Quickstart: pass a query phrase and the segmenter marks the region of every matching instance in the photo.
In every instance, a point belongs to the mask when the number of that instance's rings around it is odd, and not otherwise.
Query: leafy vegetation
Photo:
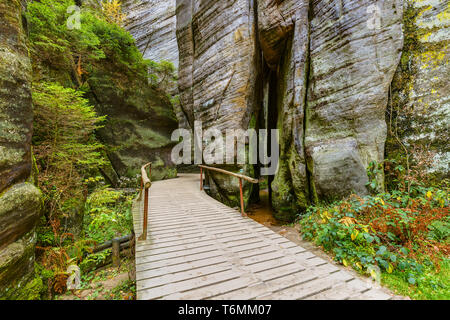
[[[449,189],[447,184],[440,188],[416,186],[409,192],[395,190],[389,193],[381,193],[363,198],[353,195],[346,199],[332,204],[310,208],[300,221],[304,237],[315,242],[333,255],[335,260],[346,266],[350,266],[361,273],[375,276],[373,271],[378,267],[382,272],[382,282],[398,292],[415,298],[434,299],[450,298],[450,282],[448,271],[450,247],[449,238]]]
[[[103,1],[102,6],[102,10],[105,15],[106,18],[110,23],[114,23],[122,27],[126,17],[122,10],[122,4],[120,0],[110,0],[108,1]]]
[[[110,262],[111,249],[93,254],[93,247],[111,239],[132,233],[131,201],[134,194],[125,195],[122,191],[107,188],[99,169],[108,164],[105,154],[105,147],[96,137],[96,133],[105,122],[106,117],[98,115],[87,98],[90,89],[87,81],[92,74],[105,66],[114,66],[118,74],[128,77],[152,77],[147,73],[151,66],[160,73],[169,68],[143,59],[131,35],[121,27],[124,18],[119,1],[105,1],[101,11],[85,6],[80,10],[80,25],[72,29],[67,22],[76,20],[78,11],[67,10],[76,3],[72,0],[43,0],[30,2],[26,14],[29,27],[29,38],[33,69],[33,88],[34,122],[33,144],[38,172],[37,176],[38,184],[44,195],[44,214],[37,228],[37,277],[43,280],[42,297],[51,298],[66,291],[67,269],[72,264],[79,265],[84,276],[92,273],[97,268]]]
[[[122,12],[120,1],[105,1],[102,10],[94,10],[88,7],[81,8],[79,28],[69,28],[67,24],[73,14],[66,12],[68,8],[76,3],[72,0],[43,0],[31,2],[28,7],[27,16],[30,29],[29,36],[35,76],[39,75],[44,78],[48,76],[49,69],[54,71],[49,74],[70,72],[70,76],[60,76],[60,81],[71,84],[75,78],[75,87],[86,89],[86,80],[92,72],[105,63],[112,65],[125,75],[148,77],[150,84],[164,91],[176,81],[175,66],[167,61],[156,62],[144,59],[131,35],[121,27],[125,16]]]
[[[67,23],[72,14],[67,12],[67,8],[76,4],[71,0],[41,0],[43,1],[30,3],[27,12],[27,16],[30,28],[30,35],[31,51],[34,63],[46,64],[62,70],[73,70],[78,81],[94,67],[96,62],[100,60],[108,60],[123,67],[124,71],[147,75],[145,66],[150,64],[145,61],[137,48],[131,35],[115,23],[109,22],[107,17],[101,15],[101,12],[87,8],[83,8],[80,13],[80,28],[68,28]]]
[[[78,240],[67,234],[61,232],[59,220],[52,220],[50,228],[42,223],[38,230],[37,267],[39,275],[48,285],[48,292],[43,292],[44,296],[51,297],[56,294],[63,294],[66,290],[66,282],[68,278],[67,268],[73,264],[78,265],[82,272],[82,276],[90,274],[100,267],[106,265],[110,261],[111,253],[110,249],[93,254],[93,247],[113,238],[133,233],[131,210],[132,200],[136,194],[126,195],[122,192],[100,187],[91,194],[86,204],[86,214],[84,218],[83,230]]]
[[[86,237],[100,243],[124,235],[131,234],[133,229],[131,207],[134,194],[126,196],[121,192],[106,188],[100,188],[91,194],[87,201],[87,212],[84,223],[85,227]]]

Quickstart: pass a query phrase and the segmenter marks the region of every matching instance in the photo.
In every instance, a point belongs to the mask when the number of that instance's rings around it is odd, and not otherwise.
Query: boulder
[[[99,139],[108,147],[108,156],[114,169],[120,177],[132,179],[131,184],[136,185],[135,177],[140,174],[140,167],[149,161],[153,162],[152,179],[157,180],[176,177],[176,168],[171,159],[171,150],[175,143],[171,141],[171,135],[178,125],[170,100],[165,93],[151,87],[145,77],[137,75],[126,75],[105,64],[100,68],[94,69],[88,78],[90,99],[94,104],[98,113],[107,116],[104,127],[98,130]]]

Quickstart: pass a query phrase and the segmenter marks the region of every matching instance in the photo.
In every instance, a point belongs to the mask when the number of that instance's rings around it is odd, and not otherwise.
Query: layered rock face
[[[393,133],[397,133],[405,146],[410,150],[416,151],[410,156],[412,161],[422,161],[427,158],[431,158],[428,172],[433,173],[438,180],[449,176],[450,152],[449,142],[450,112],[450,85],[448,79],[450,72],[449,60],[450,24],[450,1],[423,0],[410,2],[406,9],[404,18],[405,32],[405,48],[392,85],[392,98],[390,102],[389,110],[393,115],[390,125]],[[393,148],[388,150],[387,156],[392,159],[398,157],[398,151]],[[399,148],[400,153],[404,150]]]
[[[136,45],[145,58],[158,62],[163,60],[172,62],[177,69],[179,64],[179,54],[176,33],[176,0],[167,0],[163,1],[151,0],[144,0],[140,1],[130,0],[125,0],[123,3],[123,10],[127,16],[124,27],[129,31],[136,41]],[[186,117],[179,105],[175,102],[174,109],[180,127],[185,128],[190,128]],[[175,86],[168,92],[173,96],[178,95],[178,88]]]
[[[320,199],[346,196],[350,190],[362,195],[366,193],[367,174],[366,170],[370,162],[375,161],[380,164],[384,159],[384,147],[387,134],[385,117],[389,88],[400,58],[403,42],[401,21],[403,9],[401,1],[343,1],[317,3],[312,9],[310,53],[310,83],[308,88],[305,138],[306,150],[310,167],[312,188]],[[383,177],[378,177],[382,186]]]
[[[31,147],[32,123],[33,116],[32,109],[31,86],[31,66],[26,43],[26,33],[24,28],[22,16],[23,2],[16,0],[0,0],[0,156],[0,299],[7,299],[28,298],[27,292],[30,288],[30,281],[34,275],[34,247],[36,240],[34,228],[39,216],[41,203],[41,193],[33,184],[30,177],[32,168]]]
[[[180,53],[179,86],[181,105],[192,129],[196,120],[202,121],[203,131],[214,126],[225,133],[225,129],[247,129],[256,123],[261,91],[258,79],[261,78],[260,53],[257,48],[255,14],[254,2],[245,0],[231,1],[218,1],[178,0],[177,5],[177,34]],[[235,178],[225,176],[220,174],[213,173],[208,176],[212,194],[226,203],[233,205],[238,204],[235,193],[239,191],[238,183]],[[246,186],[246,199],[250,196],[252,186]],[[248,173],[253,173],[253,167],[247,166],[243,169]]]
[[[178,48],[176,34],[176,0],[167,0],[163,1],[153,0],[143,0],[139,1],[131,0],[125,0],[123,3],[123,9],[127,16],[125,27],[134,37],[138,47],[146,59],[150,59],[157,62],[164,60],[172,62],[178,69]]]
[[[390,85],[400,57],[403,42],[402,31],[402,2],[393,0],[381,1],[274,1],[270,0],[221,2],[211,1],[179,0],[177,4],[177,32],[180,51],[180,88],[182,106],[190,121],[202,120],[204,127],[216,125],[220,128],[248,128],[252,116],[258,119],[256,128],[280,129],[280,160],[279,169],[272,182],[272,202],[281,220],[291,220],[295,212],[318,200],[329,200],[347,195],[353,191],[363,195],[367,193],[366,184],[368,180],[366,169],[370,162],[383,160],[386,135],[385,113]],[[259,61],[262,52],[264,62]],[[383,177],[379,176],[381,186]]]

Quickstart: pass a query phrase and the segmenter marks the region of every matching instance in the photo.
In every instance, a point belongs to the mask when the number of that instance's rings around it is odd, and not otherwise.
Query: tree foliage
[[[92,106],[82,97],[82,93],[69,88],[65,88],[55,83],[41,83],[34,85],[33,90],[34,114],[35,114],[33,144],[40,173],[39,178],[39,185],[46,196],[48,213],[51,217],[55,213],[64,213],[65,206],[70,199],[76,198],[83,193],[84,178],[101,166],[106,164],[101,152],[103,145],[96,140],[94,134],[95,130],[99,128],[101,123],[106,118],[97,116]]]
[[[80,79],[83,74],[88,75],[98,61],[108,60],[113,64],[122,68],[124,73],[129,72],[137,73],[146,76],[149,62],[144,60],[141,54],[135,45],[135,41],[129,33],[107,17],[109,15],[87,8],[82,8],[80,14],[80,28],[69,28],[67,24],[73,13],[68,13],[67,9],[75,4],[73,0],[44,0],[31,2],[28,7],[27,14],[30,33],[31,52],[34,63],[48,65],[55,69],[73,70]]]

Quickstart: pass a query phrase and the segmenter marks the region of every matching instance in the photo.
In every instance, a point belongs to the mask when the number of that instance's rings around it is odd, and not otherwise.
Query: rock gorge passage
[[[276,128],[280,130],[281,159],[278,173],[269,179],[272,203],[278,219],[288,221],[312,204],[341,198],[353,192],[363,195],[367,194],[368,168],[371,163],[396,158],[406,145],[434,151],[432,170],[438,179],[449,177],[449,50],[449,0],[309,0],[163,0],[122,0],[127,19],[124,25],[134,37],[138,47],[147,59],[172,61],[179,69],[178,87],[171,90],[179,95],[181,105],[172,110],[167,97],[149,86],[143,76],[123,76],[117,66],[104,63],[87,79],[90,89],[87,95],[99,114],[109,116],[106,124],[98,134],[102,142],[109,146],[108,156],[111,166],[104,174],[112,183],[120,177],[133,177],[142,163],[151,160],[159,169],[158,178],[172,177],[176,168],[170,162],[170,134],[177,126],[190,129],[195,120],[202,120],[204,129],[215,126],[221,129]],[[0,0],[0,292],[14,298],[33,288],[34,248],[36,240],[34,229],[40,213],[41,193],[35,186],[35,173],[31,149],[33,110],[31,84],[33,80],[48,77],[49,72],[57,80],[73,82],[72,71],[56,72],[53,65],[39,65],[39,75],[32,70],[27,39],[27,24],[24,15],[28,0]],[[238,204],[236,181],[218,174],[209,174],[210,194],[224,203],[234,206]],[[245,185],[246,205],[258,195],[258,186]],[[258,166],[243,166],[245,174],[257,177]],[[377,181],[379,191],[384,188],[384,175],[378,172]]]
[[[367,195],[367,168],[371,162],[382,163],[385,158],[395,157],[395,151],[385,149],[388,127],[386,110],[407,109],[413,114],[400,120],[402,142],[408,144],[412,141],[437,150],[432,170],[448,177],[448,126],[449,122],[448,51],[448,1],[332,1],[256,0],[218,1],[175,0],[171,1],[128,1],[129,29],[146,55],[170,60],[179,65],[179,92],[182,110],[177,111],[181,126],[190,127],[195,120],[201,120],[205,129],[214,125],[221,129],[280,128],[281,157],[279,171],[271,180],[271,198],[278,219],[290,221],[295,213],[318,201],[338,199],[352,192]],[[236,185],[226,177],[215,174],[208,176],[212,195],[229,205],[236,205]],[[258,192],[252,186],[246,185],[246,203]],[[377,178],[379,191],[383,189],[384,178],[380,173]],[[244,172],[253,176],[258,171],[247,165]]]

